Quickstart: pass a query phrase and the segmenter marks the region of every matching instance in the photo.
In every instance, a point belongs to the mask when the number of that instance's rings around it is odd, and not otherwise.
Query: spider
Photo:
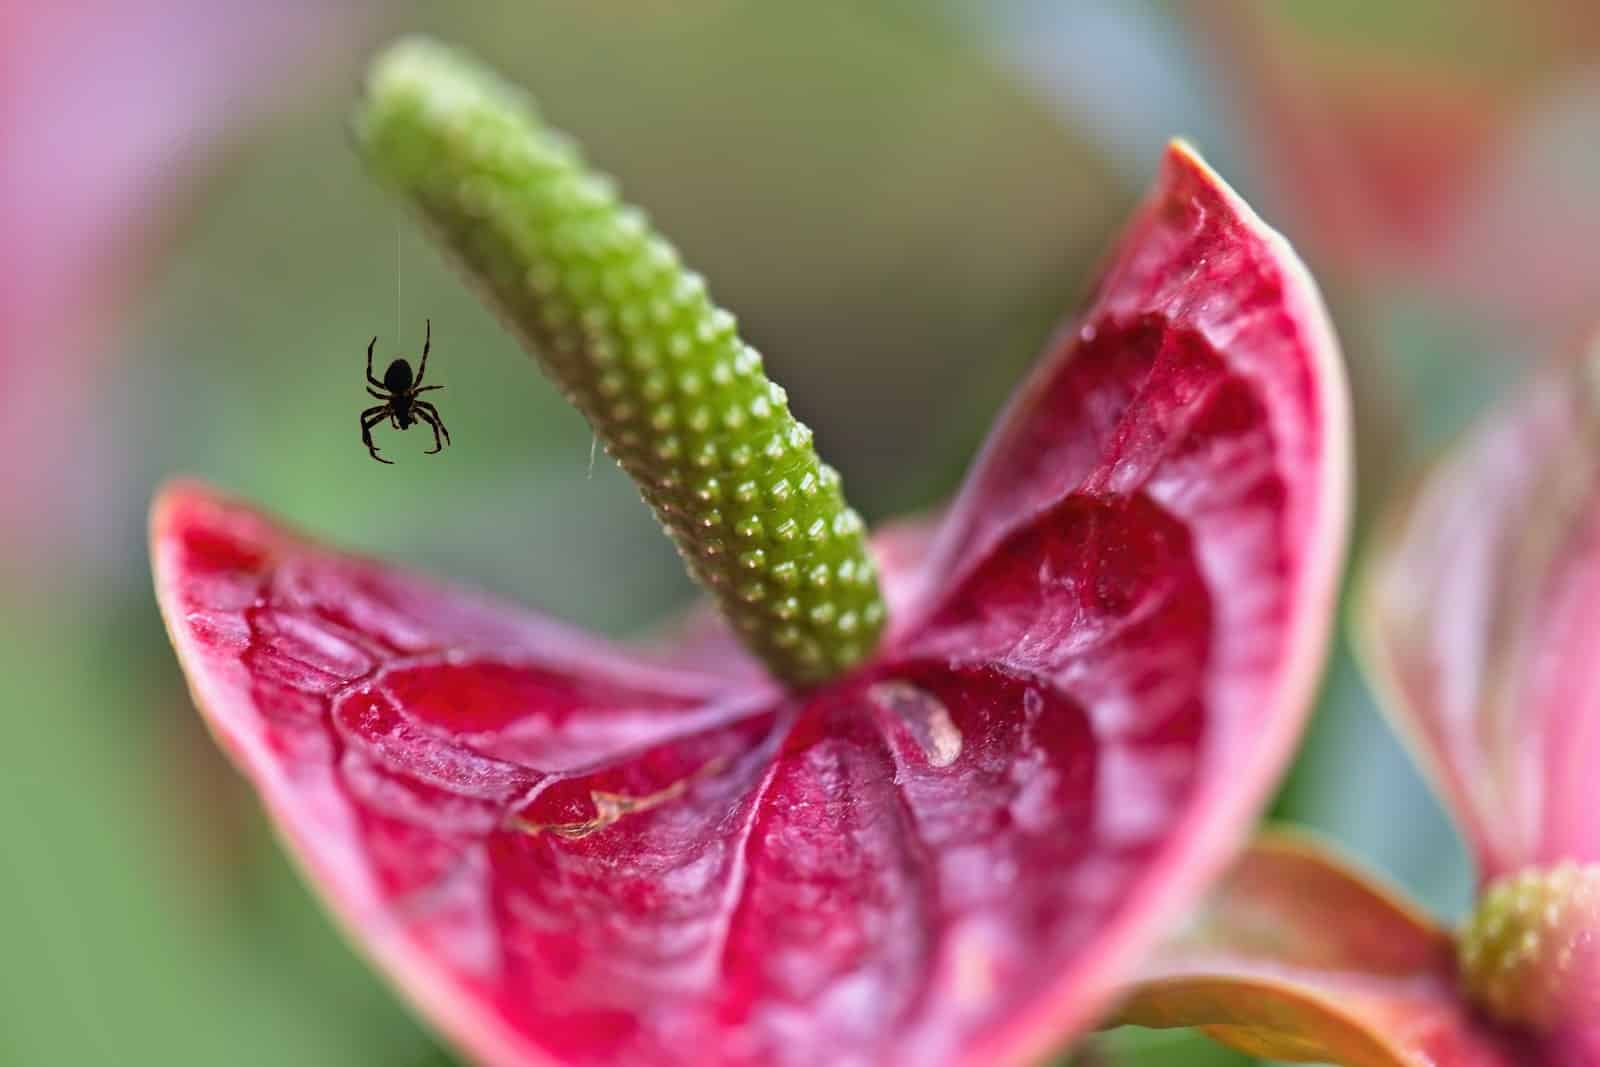
[[[427,334],[419,368],[414,381],[410,364],[402,357],[389,363],[382,381],[374,378],[372,371],[373,349],[378,338],[374,337],[368,346],[366,372],[367,392],[385,403],[361,411],[360,419],[362,439],[372,457],[382,463],[393,463],[381,456],[371,437],[371,429],[387,418],[396,429],[405,430],[418,421],[428,424],[433,430],[435,447],[424,454],[437,454],[451,439],[434,404],[416,399],[421,392],[442,389],[440,385],[422,386],[431,342],[431,318],[427,323]]]

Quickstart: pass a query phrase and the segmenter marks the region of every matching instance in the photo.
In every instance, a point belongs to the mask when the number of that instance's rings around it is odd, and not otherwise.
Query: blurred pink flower
[[[274,101],[306,85],[307,76],[357,45],[355,30],[371,11],[368,4],[248,0],[87,0],[79,3],[15,3],[0,5],[0,231],[6,253],[0,269],[0,416],[9,446],[0,451],[0,540],[12,547],[5,564],[21,574],[63,549],[58,540],[99,516],[97,502],[110,487],[103,463],[114,462],[118,451],[97,439],[91,395],[107,349],[115,347],[118,319],[156,261],[159,245],[185,213],[184,195],[221,150]]]
[[[1149,968],[1124,1017],[1141,1025],[1197,1025],[1248,1051],[1372,1067],[1593,1067],[1600,1062],[1600,719],[1600,419],[1600,348],[1586,357],[1549,367],[1449,455],[1379,533],[1361,602],[1368,658],[1396,725],[1440,790],[1476,858],[1482,899],[1473,919],[1455,936],[1314,844],[1268,838],[1238,865],[1201,914]]]

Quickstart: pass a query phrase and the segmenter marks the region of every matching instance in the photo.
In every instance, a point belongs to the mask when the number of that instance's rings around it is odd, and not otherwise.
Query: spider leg
[[[442,416],[434,404],[427,402],[418,401],[413,404],[414,410],[419,409],[429,414],[438,422],[446,443],[450,444],[450,434],[443,421]]]
[[[435,447],[430,450],[426,450],[424,454],[437,454],[444,446],[439,439],[442,430],[444,434],[444,441],[448,443],[448,431],[444,429],[436,409],[433,409],[431,405],[427,405],[427,409],[423,410],[421,406],[415,408],[418,419],[431,427],[435,438]]]
[[[368,386],[367,391],[369,395],[381,400],[385,400],[386,401],[390,399],[388,395]]]
[[[422,392],[432,390],[439,390],[445,387],[441,385],[429,385],[411,391],[413,395]]]
[[[417,412],[419,418],[433,428],[435,437],[435,448],[425,454],[434,454],[441,450],[443,446],[438,442],[442,431],[444,444],[450,444],[450,435],[448,430],[444,425],[442,418],[435,406],[426,402],[416,402],[413,409]]]
[[[425,342],[416,379],[413,385],[420,385],[425,374],[428,356],[431,345],[431,318],[426,320],[426,329]]]
[[[375,378],[372,373],[372,367],[373,349],[378,338],[374,336],[371,341],[367,350],[366,371],[366,378],[369,384],[382,388],[384,383]]]
[[[435,441],[435,446],[433,449],[425,450],[424,454],[436,454],[441,451],[444,446],[440,441],[440,429],[439,424],[432,415],[419,411],[418,415],[419,421],[423,422],[430,426],[433,430]]]
[[[382,458],[371,437],[371,428],[382,421],[389,412],[388,404],[368,408],[361,412],[360,420],[362,439],[372,457],[382,463],[392,464],[392,461]]]

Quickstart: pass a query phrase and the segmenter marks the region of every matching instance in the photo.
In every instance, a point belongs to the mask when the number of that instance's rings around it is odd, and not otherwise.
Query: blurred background
[[[342,128],[366,54],[394,32],[422,28],[463,43],[525,84],[656,219],[744,324],[869,519],[932,506],[952,489],[992,416],[1060,316],[1070,313],[1170,135],[1186,135],[1303,251],[1329,296],[1356,384],[1362,527],[1392,488],[1532,363],[1571,345],[1600,309],[1600,7],[1591,0],[1325,0],[1159,3],[1136,0],[808,0],[559,0],[423,5],[279,0],[0,1],[0,650],[0,1064],[446,1065],[450,1062],[333,933],[276,848],[253,801],[194,715],[152,602],[143,528],[148,500],[162,478],[196,473],[334,540],[520,598],[544,611],[622,636],[641,631],[691,595],[674,555],[626,481],[604,461],[591,472],[589,432],[359,167]],[[1466,864],[1453,832],[1384,727],[1341,642],[1313,731],[1273,815],[1321,828],[1453,918],[1467,901]],[[431,372],[456,444],[433,458],[417,433],[382,440],[396,467],[373,464],[357,440],[363,347],[375,332],[383,358],[419,351],[425,316],[434,322]],[[1246,1063],[1183,1034],[1124,1034],[1107,1042],[1120,1063]]]

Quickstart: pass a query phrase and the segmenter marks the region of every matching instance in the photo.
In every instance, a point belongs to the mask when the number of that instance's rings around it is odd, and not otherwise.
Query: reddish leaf
[[[1256,843],[1217,886],[1205,908],[1147,966],[1120,1015],[1120,1021],[1150,1027],[1195,1026],[1234,1048],[1260,1056],[1362,1067],[1516,1067],[1549,1061],[1530,1043],[1496,1033],[1462,1003],[1457,990],[1453,941],[1448,933],[1315,843],[1285,836],[1267,836]]]
[[[1564,345],[1592,323],[1600,300],[1600,214],[1593,210],[1595,188],[1600,187],[1600,79],[1592,75],[1599,55],[1590,59],[1591,76],[1564,80],[1532,102],[1513,130],[1508,130],[1501,148],[1475,178],[1463,212],[1432,260],[1418,271],[1431,284],[1454,290],[1473,306],[1509,312],[1513,336],[1529,338],[1533,348],[1539,344]],[[1590,5],[1590,25],[1600,32],[1600,5]]]
[[[1444,237],[1511,101],[1506,92],[1507,70],[1427,50],[1415,23],[1454,21],[1457,13],[1444,4],[1365,26],[1329,5],[1301,5],[1295,9],[1249,2],[1205,10],[1193,24],[1218,51],[1218,61],[1240,86],[1240,103],[1259,119],[1250,126],[1262,133],[1264,161],[1302,233],[1315,242],[1319,252],[1355,269],[1415,263]],[[1529,26],[1502,16],[1492,22],[1500,42]],[[1479,12],[1481,23],[1491,23],[1490,12]]]
[[[1329,262],[1370,288],[1421,281],[1503,315],[1544,336],[1564,337],[1595,304],[1596,228],[1589,220],[1600,130],[1593,101],[1574,92],[1600,53],[1600,7],[1582,0],[1442,0],[1353,10],[1343,2],[1195,4],[1194,26],[1216,50],[1219,68],[1239,87],[1239,102],[1252,116],[1263,164],[1291,218],[1291,233],[1315,244],[1313,262]]]
[[[1600,595],[1600,363],[1600,356],[1551,368],[1447,457],[1381,533],[1366,580],[1363,617],[1369,662],[1391,693],[1387,705],[1442,788],[1475,851],[1484,881],[1529,865],[1600,860],[1600,819],[1595,818],[1593,773],[1600,760],[1600,633],[1593,625],[1593,606]]]
[[[1309,703],[1330,616],[1345,520],[1345,409],[1337,356],[1317,296],[1291,252],[1186,149],[1175,148],[1079,328],[1066,334],[1009,413],[932,548],[913,536],[877,547],[898,619],[876,659],[851,677],[793,696],[760,681],[703,624],[687,656],[645,659],[473,596],[315,546],[195,487],[173,489],[157,506],[153,532],[159,598],[199,702],[343,921],[431,1019],[486,1064],[1006,1064],[1036,1056],[1091,1023],[1164,923],[1225,861],[1283,766]]]

